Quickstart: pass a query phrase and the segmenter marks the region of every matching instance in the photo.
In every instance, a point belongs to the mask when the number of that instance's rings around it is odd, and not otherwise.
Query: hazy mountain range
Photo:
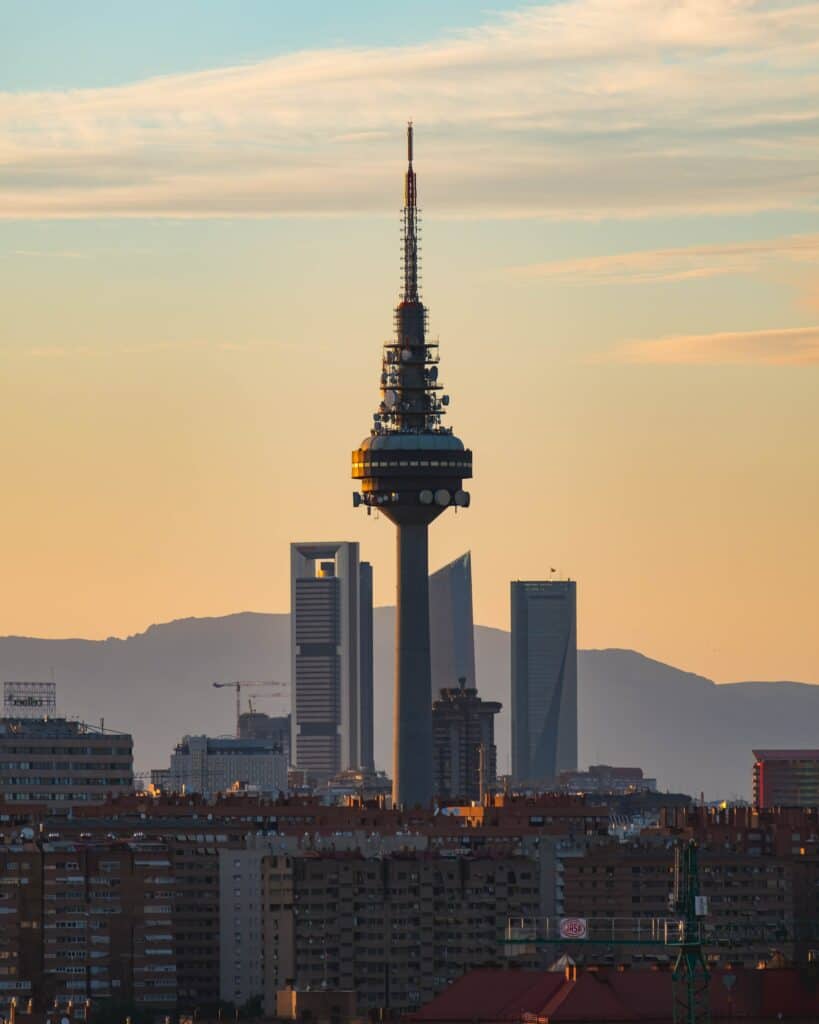
[[[47,679],[55,671],[60,712],[134,733],[136,767],[141,770],[167,765],[171,749],[184,733],[230,734],[234,727],[233,691],[212,689],[213,680],[289,678],[289,615],[242,613],[219,618],[186,619],[149,627],[144,633],[101,641],[0,637],[0,679]],[[581,650],[579,657],[579,721],[581,766],[596,762],[639,765],[665,788],[714,797],[749,796],[753,746],[819,746],[819,686],[789,682],[745,682],[721,685],[627,650]],[[509,763],[509,633],[480,625],[476,629],[477,676],[480,694],[504,702],[498,729],[499,765],[505,772]],[[388,770],[391,761],[393,608],[380,608],[375,614],[376,760]],[[260,690],[251,691],[259,710],[274,712],[275,702]]]

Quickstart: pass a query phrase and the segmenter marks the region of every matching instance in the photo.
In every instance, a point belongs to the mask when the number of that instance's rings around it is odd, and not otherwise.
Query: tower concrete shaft
[[[433,796],[432,727],[428,567],[428,525],[450,505],[467,507],[470,495],[462,489],[462,480],[472,476],[472,454],[442,421],[449,400],[438,378],[438,344],[427,340],[427,312],[419,293],[419,217],[415,171],[413,167],[413,129],[410,123],[407,134],[408,166],[406,171],[402,221],[403,291],[394,316],[395,337],[384,345],[381,379],[382,399],[374,415],[371,433],[352,454],[352,477],[360,482],[361,491],[353,494],[354,504],[381,511],[397,526],[396,684],[393,781],[393,801],[398,806],[429,805]]]

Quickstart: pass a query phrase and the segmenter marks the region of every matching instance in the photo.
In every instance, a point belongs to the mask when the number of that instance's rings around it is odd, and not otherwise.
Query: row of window
[[[404,467],[441,468],[457,470],[471,470],[472,466],[471,460],[411,460],[401,459],[385,460],[374,460],[354,462],[352,466],[353,471],[364,471],[374,468],[381,468],[388,469],[398,467]]]

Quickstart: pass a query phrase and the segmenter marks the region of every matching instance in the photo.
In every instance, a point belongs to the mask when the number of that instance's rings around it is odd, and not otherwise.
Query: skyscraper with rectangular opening
[[[543,786],[553,786],[560,771],[577,769],[577,659],[576,586],[575,581],[516,581],[511,583],[511,657],[512,769],[515,782]]]
[[[292,543],[291,548],[291,677],[292,681],[291,752],[295,765],[309,771],[320,782],[344,769],[361,767],[372,754],[372,571],[369,563],[359,561],[359,544],[352,542]]]

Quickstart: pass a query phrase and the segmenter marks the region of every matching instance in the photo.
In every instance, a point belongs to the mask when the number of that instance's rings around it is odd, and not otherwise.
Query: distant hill
[[[135,756],[138,769],[166,766],[172,746],[186,733],[231,733],[235,706],[230,691],[216,691],[210,685],[214,680],[289,678],[289,617],[285,614],[241,613],[219,618],[180,620],[150,627],[144,633],[101,641],[0,637],[0,679],[47,679],[55,670],[61,711],[95,722],[104,717],[107,726],[134,732],[136,744]],[[753,746],[819,746],[819,686],[788,682],[750,682],[719,685],[628,650],[583,650],[579,656],[580,763],[584,766],[591,762],[639,765],[663,787],[712,797],[749,796]],[[476,626],[476,658],[479,692],[505,704],[498,727],[499,765],[505,771],[509,762],[509,634],[501,630]],[[391,755],[394,610],[380,607],[375,614],[376,754],[378,764],[389,769]],[[261,689],[256,692],[259,710],[274,710]]]

